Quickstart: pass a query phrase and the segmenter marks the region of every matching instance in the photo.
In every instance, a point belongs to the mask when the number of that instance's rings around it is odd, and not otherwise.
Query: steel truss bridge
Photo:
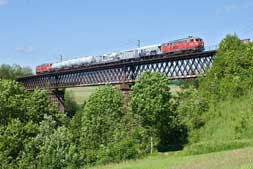
[[[169,79],[175,80],[176,79],[183,79],[194,78],[203,75],[210,68],[214,58],[216,50],[202,52],[176,55],[156,55],[148,57],[142,58],[132,59],[108,63],[85,66],[80,68],[76,68],[43,74],[18,78],[17,81],[24,84],[24,85],[27,90],[44,89],[49,91],[50,100],[58,104],[59,110],[64,111],[64,91],[59,89],[71,88],[74,87],[95,86],[107,84],[118,85],[116,84],[122,85],[121,90],[127,93],[128,87],[123,87],[127,84],[134,83],[137,78],[141,74],[146,71],[160,72],[167,75]]]
[[[197,77],[204,74],[211,66],[216,51],[214,50],[212,51],[208,51],[196,53],[183,54],[179,55],[158,55],[147,57],[144,59],[142,58],[119,61],[111,63],[99,64],[87,66],[80,68],[74,68],[66,70],[44,74],[24,77],[18,78],[17,81],[23,83],[27,90],[42,89],[51,89],[68,88],[75,87],[94,86],[108,84],[133,83],[139,75],[146,71],[151,71],[160,72],[165,74],[171,79],[181,79],[192,78]]]

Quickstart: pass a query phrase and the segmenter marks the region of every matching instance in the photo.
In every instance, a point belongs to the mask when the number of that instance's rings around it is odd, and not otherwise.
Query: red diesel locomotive
[[[47,73],[47,72],[51,72],[52,68],[52,64],[42,64],[44,65],[37,66],[36,69],[36,74]]]
[[[182,53],[186,51],[199,52],[204,50],[204,41],[200,38],[193,37],[189,36],[188,38],[177,40],[162,44],[161,49],[163,54],[164,53]]]

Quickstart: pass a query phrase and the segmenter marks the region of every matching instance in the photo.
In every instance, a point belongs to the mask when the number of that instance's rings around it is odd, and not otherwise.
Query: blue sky
[[[149,45],[185,37],[191,35],[202,37],[205,41],[207,46],[212,46],[218,44],[223,37],[229,33],[237,33],[240,38],[253,38],[253,0],[214,0],[210,1],[198,0],[185,1],[181,0],[174,1],[164,0],[77,0],[0,0],[0,64],[17,64],[34,67],[39,64],[58,61],[62,54],[64,59],[72,58],[89,55],[96,55],[109,52],[133,48],[137,46],[137,40],[141,40],[141,45]]]

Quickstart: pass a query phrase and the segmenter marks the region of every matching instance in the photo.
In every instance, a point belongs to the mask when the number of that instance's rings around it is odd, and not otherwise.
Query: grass
[[[186,146],[183,153],[187,155],[191,155],[204,154],[212,152],[217,152],[236,149],[247,147],[253,147],[253,140],[251,139],[241,139],[239,140],[232,140],[228,141],[220,140],[211,140],[204,142],[200,142],[189,145]]]
[[[74,98],[77,103],[77,104],[82,105],[85,100],[87,100],[90,95],[95,91],[97,87],[81,87],[77,88],[70,88],[66,90],[69,91],[72,93],[73,93]],[[180,90],[179,86],[172,84],[171,87],[171,92],[174,93],[175,93]]]
[[[82,87],[78,88],[70,88],[66,90],[71,91],[69,92],[73,93],[74,98],[78,105],[79,103],[79,105],[83,104],[84,100],[87,100],[90,95],[95,91],[97,87]]]
[[[249,141],[253,139],[253,91],[251,90],[245,95],[238,98],[232,98],[225,101],[222,101],[217,104],[210,106],[209,111],[205,113],[206,122],[205,126],[198,130],[193,131],[189,136],[189,140],[191,140],[191,143],[202,142],[208,142],[212,141],[217,143],[221,142],[230,142],[236,140],[249,140]],[[230,145],[235,145],[244,144],[243,142],[239,142]],[[247,144],[249,143],[244,142]]]
[[[185,156],[180,153],[161,153],[150,156],[144,159],[138,160],[133,160],[124,162],[117,164],[110,164],[103,166],[98,166],[91,169],[253,169],[253,148],[242,148],[244,149],[233,150],[214,153],[205,154],[201,155],[197,155]]]

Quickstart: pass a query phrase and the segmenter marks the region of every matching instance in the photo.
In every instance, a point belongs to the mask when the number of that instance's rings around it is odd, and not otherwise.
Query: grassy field
[[[75,100],[79,105],[83,104],[84,100],[87,100],[90,95],[95,91],[97,87],[82,87],[78,88],[70,88],[66,90],[69,91],[74,94],[73,95]],[[175,93],[181,89],[176,85],[172,84],[171,87],[171,92],[174,93]]]
[[[84,100],[88,100],[87,99],[96,89],[96,87],[82,87],[78,88],[71,88],[66,90],[69,91],[72,93],[73,93],[74,98],[76,102],[80,105],[83,104]]]
[[[184,156],[179,153],[165,153],[157,154],[153,155],[141,160],[129,161],[124,162],[117,164],[111,164],[103,166],[94,167],[91,169],[253,169],[253,148],[244,148],[242,149],[212,153],[200,155]]]

